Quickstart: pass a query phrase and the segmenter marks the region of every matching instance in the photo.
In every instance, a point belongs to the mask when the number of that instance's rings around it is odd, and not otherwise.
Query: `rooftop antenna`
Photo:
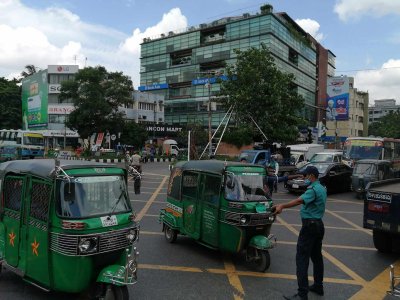
[[[76,64],[77,56],[75,54],[74,56],[75,66]]]
[[[87,61],[87,57],[85,57],[85,67],[86,69]]]

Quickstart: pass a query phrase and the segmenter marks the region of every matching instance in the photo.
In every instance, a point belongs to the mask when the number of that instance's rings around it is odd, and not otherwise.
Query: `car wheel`
[[[392,238],[390,234],[389,233],[376,230],[373,230],[373,240],[375,248],[380,252],[385,253],[390,253],[392,250]]]

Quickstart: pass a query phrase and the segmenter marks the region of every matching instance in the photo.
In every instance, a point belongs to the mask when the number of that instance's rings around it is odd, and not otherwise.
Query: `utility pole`
[[[210,74],[209,72],[208,79],[208,84],[207,82],[208,88],[208,131],[209,149],[209,158],[211,158],[212,154],[212,140],[211,127],[212,129],[211,122],[211,87],[210,78]]]

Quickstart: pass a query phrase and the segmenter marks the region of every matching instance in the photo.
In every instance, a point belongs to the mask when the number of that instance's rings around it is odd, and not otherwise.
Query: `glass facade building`
[[[318,84],[318,64],[322,63],[318,56],[318,43],[305,32],[285,13],[274,13],[270,11],[252,15],[247,14],[237,17],[228,17],[206,24],[190,27],[182,32],[171,32],[155,37],[145,38],[141,46],[141,55],[140,90],[164,95],[165,101],[165,122],[171,125],[194,123],[201,123],[206,127],[208,123],[208,103],[211,102],[212,118],[212,127],[217,127],[225,113],[217,98],[220,87],[219,81],[214,79],[221,76],[226,65],[235,63],[236,59],[235,49],[246,50],[252,47],[259,48],[262,42],[266,45],[274,56],[276,65],[282,72],[293,73],[296,78],[294,83],[299,94],[303,96],[306,104],[303,110],[304,116],[315,125],[316,119],[316,110],[313,106],[318,105],[318,96],[316,92]],[[334,60],[329,67],[334,68]],[[326,65],[324,69],[327,69],[328,62],[326,58]]]

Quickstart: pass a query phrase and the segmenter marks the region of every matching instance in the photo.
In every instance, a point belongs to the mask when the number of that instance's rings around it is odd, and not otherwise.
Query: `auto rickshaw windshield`
[[[225,185],[225,196],[227,200],[236,201],[263,201],[268,200],[267,195],[263,188],[263,180],[264,176],[262,174],[254,173],[248,173],[236,174],[228,172],[227,175]]]
[[[376,165],[375,165],[371,163],[360,163],[355,165],[354,174],[360,174],[373,175],[377,173]]]
[[[106,215],[112,213],[118,213],[127,211],[131,208],[128,203],[127,191],[125,182],[123,176],[93,176],[89,177],[78,177],[67,179],[57,180],[57,203],[56,207],[58,215],[63,218],[84,218],[101,215]]]

